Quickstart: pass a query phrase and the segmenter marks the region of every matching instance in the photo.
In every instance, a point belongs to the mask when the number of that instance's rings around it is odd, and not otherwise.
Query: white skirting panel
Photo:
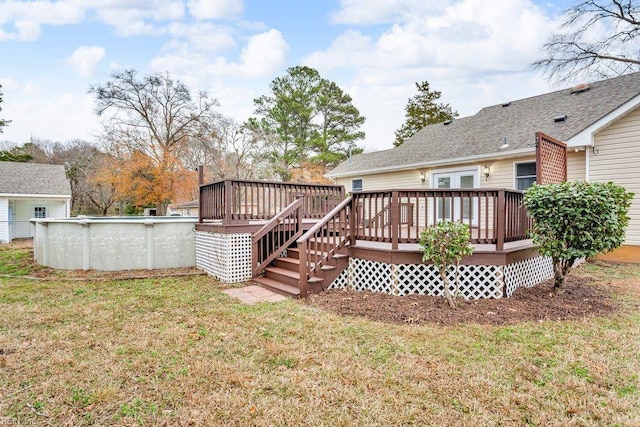
[[[347,267],[329,288],[342,288],[380,292],[401,296],[413,294],[436,296],[443,296],[443,284],[438,271],[432,264],[391,264],[355,258],[351,258]],[[459,269],[459,295],[468,300],[509,297],[519,287],[530,287],[554,276],[551,259],[547,257],[536,257],[506,265],[461,265]],[[449,270],[450,283],[454,278],[454,269]]]
[[[226,283],[233,283],[242,282],[251,279],[252,275],[251,263],[252,251],[252,238],[250,233],[225,234],[196,231],[196,266],[209,274]]]

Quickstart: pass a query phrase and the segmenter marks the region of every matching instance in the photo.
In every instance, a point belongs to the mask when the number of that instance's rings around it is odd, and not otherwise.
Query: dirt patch
[[[197,275],[205,275],[205,272],[194,267],[172,268],[148,270],[144,269],[113,271],[79,270],[58,270],[44,267],[27,275],[11,275],[11,277],[19,277],[25,279],[41,280],[45,281],[49,280],[54,281],[60,280],[81,281],[85,280],[98,281],[125,280],[140,279],[190,276]]]
[[[581,276],[570,276],[567,280],[566,291],[560,295],[553,295],[553,281],[547,281],[531,288],[519,288],[510,298],[469,301],[459,300],[459,308],[455,310],[449,308],[444,298],[418,295],[402,296],[393,296],[385,294],[341,289],[329,290],[311,296],[308,300],[309,304],[343,315],[360,316],[373,320],[391,323],[454,325],[465,323],[471,323],[501,325],[527,321],[566,320],[605,316],[613,312],[618,308],[618,304],[614,299],[608,286],[596,285],[592,278]]]

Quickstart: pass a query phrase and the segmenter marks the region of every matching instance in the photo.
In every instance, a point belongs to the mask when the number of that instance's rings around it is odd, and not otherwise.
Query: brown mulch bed
[[[570,276],[567,278],[566,291],[558,296],[553,294],[553,281],[547,281],[531,288],[519,288],[510,298],[467,301],[458,298],[459,308],[455,310],[450,308],[443,297],[435,297],[418,295],[396,296],[379,293],[341,289],[333,289],[309,296],[309,304],[321,308],[329,310],[341,315],[360,316],[377,321],[392,323],[451,325],[470,323],[499,325],[530,321],[559,320],[572,320],[588,317],[603,317],[617,310],[618,304],[612,297],[611,291],[608,287],[595,285],[590,277]]]

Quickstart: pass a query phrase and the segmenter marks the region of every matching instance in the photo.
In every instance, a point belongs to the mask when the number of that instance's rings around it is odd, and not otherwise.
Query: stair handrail
[[[252,259],[254,268],[253,271],[253,277],[259,275],[265,267],[278,257],[297,239],[302,235],[302,227],[301,208],[304,201],[304,197],[299,197],[291,203],[270,220],[253,235],[252,242],[253,253]],[[296,232],[289,238],[279,246],[270,251],[270,255],[262,261],[259,260],[259,249],[261,248],[260,241],[275,229],[278,225],[282,224],[285,218],[292,214],[297,209],[296,222]]]
[[[303,234],[297,241],[299,253],[300,298],[306,297],[308,292],[307,288],[309,279],[312,273],[318,270],[330,260],[331,260],[336,251],[345,246],[351,239],[351,227],[349,227],[349,217],[352,213],[352,197],[348,197],[340,203],[319,221]],[[327,251],[327,255],[319,259],[315,258],[313,263],[310,259],[309,246],[309,241],[331,221],[343,212],[345,210],[345,220],[344,227],[346,234],[342,235],[335,246]]]

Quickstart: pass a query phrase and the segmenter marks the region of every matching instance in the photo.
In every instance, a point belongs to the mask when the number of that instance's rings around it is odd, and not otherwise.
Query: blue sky
[[[287,67],[303,64],[317,68],[322,76],[333,80],[349,93],[367,121],[364,128],[367,138],[360,143],[368,150],[391,148],[395,130],[405,121],[403,107],[415,91],[414,82],[426,80],[444,95],[441,100],[450,104],[463,116],[472,115],[482,107],[557,89],[528,67],[538,56],[543,43],[559,23],[570,1],[496,0],[112,0],[6,1],[0,1],[0,81],[5,96],[0,117],[12,121],[0,138],[20,144],[32,137],[64,141],[76,138],[95,140],[100,128],[88,86],[106,81],[113,69],[134,68],[142,74],[167,71],[186,82],[194,91],[205,90],[220,101],[219,112],[243,121],[253,112],[253,99],[268,92],[268,83],[275,77],[284,74]]]

